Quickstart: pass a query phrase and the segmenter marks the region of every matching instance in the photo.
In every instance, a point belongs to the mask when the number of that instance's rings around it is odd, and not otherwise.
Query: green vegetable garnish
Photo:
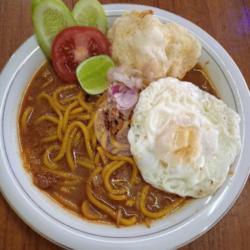
[[[32,18],[36,36],[39,44],[42,49],[47,56],[50,57],[51,51],[52,43],[55,37],[59,32],[67,27],[77,25],[70,11],[64,3],[60,0],[32,0]]]
[[[104,11],[103,6],[96,0],[79,0],[75,5],[72,12],[73,16],[77,23],[78,24],[84,26],[91,26],[96,27],[100,30],[105,34],[107,30],[107,24],[108,26],[107,18]]]
[[[38,4],[39,3],[43,0],[32,0],[32,12],[34,9]]]
[[[82,62],[77,68],[76,72],[77,78],[80,83],[81,87],[89,94],[95,95],[98,94],[103,93],[108,87],[107,74],[108,70],[114,67],[114,63],[110,57],[105,55],[101,55],[97,56],[91,57],[90,58]]]

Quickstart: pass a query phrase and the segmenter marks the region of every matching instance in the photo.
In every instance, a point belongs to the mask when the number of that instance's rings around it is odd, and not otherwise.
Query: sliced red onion
[[[122,83],[128,87],[129,88],[135,88],[139,89],[142,88],[143,84],[142,73],[138,70],[129,68],[128,66],[119,66],[121,67],[116,67],[111,69],[108,73],[108,80],[110,83],[117,82]]]
[[[127,90],[120,92],[118,92],[113,95],[117,105],[117,108],[122,111],[128,110],[132,108],[137,102],[138,100],[138,95],[137,91],[136,91],[132,89],[127,88]]]
[[[127,111],[131,112],[130,111],[138,101],[138,95],[139,90],[143,87],[143,80],[141,76],[142,75],[140,71],[133,69],[130,68],[126,66],[119,66],[121,67],[112,68],[108,73],[108,80],[111,84],[111,85],[108,92],[110,97],[110,101],[115,103],[117,107],[117,109],[123,112]]]
[[[111,91],[111,93],[109,94],[113,95],[117,93],[123,92],[127,90],[127,86],[123,84],[119,83],[115,83],[113,84],[112,84],[110,89]]]

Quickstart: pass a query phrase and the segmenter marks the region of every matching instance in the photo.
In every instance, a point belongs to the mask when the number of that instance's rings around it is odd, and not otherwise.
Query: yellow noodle
[[[127,129],[128,129],[129,123],[129,121],[124,121],[121,129],[119,130],[119,134],[122,134],[126,132],[127,131],[123,131]]]
[[[86,148],[90,159],[93,159],[93,151],[90,144],[90,140],[88,131],[85,125],[82,123],[78,121],[75,121],[71,123],[67,129],[67,130],[63,139],[63,141],[61,149],[57,156],[56,156],[54,160],[56,161],[61,160],[64,156],[66,152],[67,148],[67,146],[70,134],[72,129],[76,128],[74,127],[79,127],[81,130],[84,136]]]
[[[112,193],[108,193],[109,198],[111,198],[113,200],[120,201],[128,199],[126,198],[128,197],[124,194],[118,195]]]
[[[23,113],[21,120],[21,127],[24,132],[27,131],[27,123],[29,122],[31,115],[33,111],[33,108],[31,107],[27,107]]]
[[[131,207],[133,207],[135,204],[135,200],[134,199],[130,199],[126,201],[125,205]]]
[[[113,189],[110,193],[110,194],[117,195],[121,195],[127,193],[128,193],[127,190],[127,188],[125,187],[121,189]]]
[[[111,194],[116,195],[124,194],[126,194],[124,193],[129,194],[130,190],[128,186],[124,186],[123,188],[119,189],[113,189],[111,192]]]
[[[98,152],[95,156],[94,161],[96,167],[100,166],[101,165],[100,160],[100,156]]]
[[[77,129],[74,129],[69,137],[66,151],[66,159],[69,166],[72,172],[73,171],[76,169],[76,163],[73,159],[72,154],[72,142],[77,131],[75,130]]]
[[[117,141],[112,138],[111,139],[111,144],[116,148],[120,150],[125,150],[129,149],[129,145],[125,144],[123,144]]]
[[[136,197],[136,201],[135,199],[136,203],[135,201],[135,206],[138,211],[140,211],[140,204],[141,196],[141,192],[137,192]]]
[[[53,94],[53,96],[52,97],[55,104],[58,109],[62,111],[66,111],[67,107],[67,105],[65,108],[65,105],[63,105],[59,102],[58,97],[61,92],[76,88],[76,85],[70,85],[66,86],[58,87]],[[77,94],[76,97],[77,99]]]
[[[107,142],[108,138],[106,133],[104,132],[101,137],[100,142],[103,147],[106,147],[107,146]]]
[[[136,183],[137,179],[138,171],[137,167],[135,163],[133,163],[132,166],[132,173],[131,177],[130,182],[132,185]]]
[[[56,134],[52,135],[46,137],[42,139],[41,138],[41,142],[46,142],[44,143],[52,142],[58,140],[58,135]]]
[[[104,155],[111,160],[116,161],[125,161],[131,164],[132,168],[132,175],[130,181],[131,184],[135,184],[136,183],[136,179],[138,174],[138,170],[136,165],[134,161],[131,157],[123,156],[116,156],[111,154],[105,150],[101,147],[99,146],[97,149],[101,156],[102,153]]]
[[[82,181],[78,179],[74,180],[69,180],[71,181],[67,180],[63,181],[62,185],[69,186],[74,186],[80,183]]]
[[[91,105],[86,103],[82,98],[82,97],[81,93],[78,98],[79,102],[79,103],[83,108],[85,110],[89,113],[92,111],[92,106]]]
[[[60,186],[60,191],[66,193],[70,194],[71,192],[76,190],[76,187],[74,186],[62,186],[61,188]]]
[[[58,124],[59,120],[58,122],[58,118],[55,117],[50,115],[45,114],[45,115],[40,116],[37,120],[36,118],[35,124],[38,124],[44,121],[49,121],[55,124]]]
[[[79,122],[75,122],[75,124],[79,126],[81,129],[83,133],[85,141],[85,144],[89,158],[92,159],[94,158],[94,154],[92,148],[91,149],[90,139],[89,132],[87,128],[83,123]]]
[[[54,94],[53,97],[53,101],[55,104],[55,105],[59,110],[64,112],[66,109],[66,107],[64,105],[60,104],[58,100],[54,97]]]
[[[91,139],[94,134],[94,131],[91,127],[90,129],[87,127],[89,134],[89,136]]]
[[[122,212],[121,208],[118,208],[116,222],[117,227],[119,227],[121,218],[122,216]]]
[[[92,173],[88,179],[86,186],[86,192],[87,196],[91,203],[109,215],[113,218],[117,217],[116,216],[115,210],[114,212],[113,209],[106,205],[101,202],[95,198],[92,192],[92,187],[91,189],[92,183],[92,179],[99,174],[102,170],[102,168],[101,167],[97,167]]]
[[[77,159],[77,164],[85,168],[90,169],[94,169],[95,166],[93,162],[88,159],[87,159],[81,158],[83,159]]]
[[[80,113],[84,111],[85,110],[81,107],[76,107],[78,108],[73,109],[70,114],[71,115],[75,115]]]
[[[62,124],[63,116],[60,110],[59,110],[50,96],[44,92],[42,92],[38,97],[39,101],[40,99],[44,99],[47,100],[50,105],[52,108],[56,113],[59,117],[58,121],[58,125],[57,132],[59,140],[62,140],[63,135],[62,134]]]
[[[97,139],[95,134],[94,132],[91,136],[91,141],[93,148],[97,149],[96,148],[97,144]]]
[[[60,99],[60,103],[64,104],[62,105],[67,105],[73,101],[78,100],[78,95],[74,95],[74,96],[67,97],[61,100]]]
[[[67,125],[68,123],[70,111],[78,105],[78,103],[76,102],[74,102],[67,107],[63,117],[62,124],[62,131],[65,132],[66,130]]]
[[[97,107],[101,105],[107,98],[108,97],[104,94],[97,100],[96,105]]]
[[[123,166],[126,163],[123,161],[119,162],[116,162],[118,163],[112,165],[110,164],[107,165],[103,168],[105,169],[102,175],[104,183],[104,185],[106,189],[108,192],[112,192],[114,189],[110,183],[110,178],[111,174],[119,168]]]
[[[83,122],[90,120],[90,115],[88,114],[80,114],[72,115],[72,113],[69,117],[69,120],[73,120],[73,119],[81,121],[85,121]]]
[[[149,228],[151,227],[151,219],[147,217],[145,217],[144,220],[145,225]]]
[[[73,144],[75,147],[80,144],[81,136],[81,131],[77,131],[77,132],[73,140]]]
[[[42,88],[45,88],[53,82],[55,80],[52,78],[48,79],[42,86]]]
[[[89,134],[88,130],[84,124],[80,122],[76,122],[71,124],[75,124],[78,125],[81,129],[83,133],[85,141],[85,145],[87,150],[88,155],[90,159],[93,159],[94,155],[93,151],[91,147]]]
[[[60,177],[67,178],[73,180],[80,180],[78,181],[82,180],[82,178],[74,174],[59,170],[57,170],[45,168],[44,170],[52,173]]]
[[[142,190],[140,201],[140,209],[143,214],[148,217],[153,219],[157,219],[170,214],[171,213],[176,209],[182,205],[184,201],[184,198],[181,198],[175,201],[168,206],[156,212],[152,212],[148,210],[145,204],[146,202],[146,198],[149,191],[149,186],[147,185],[145,185]]]
[[[141,177],[140,177],[137,175],[135,179],[135,182],[133,183],[138,184],[142,182],[142,181]],[[138,169],[137,170],[138,172]]]
[[[57,192],[53,192],[53,196],[54,198],[65,206],[73,210],[74,211],[78,212],[79,210],[78,206],[74,203],[66,199],[60,194]]]
[[[107,151],[103,149],[103,148],[99,146],[97,149],[98,151],[102,151],[105,156],[111,160],[116,161],[124,161],[128,162],[133,165],[134,164],[135,164],[134,160],[130,157],[117,155],[113,155]]]
[[[112,161],[114,162],[111,162],[104,166],[103,170],[102,171],[102,177],[104,180],[104,176],[106,175],[107,170],[115,165],[116,165],[120,162],[116,161]]]
[[[44,154],[43,158],[43,162],[46,167],[50,169],[57,169],[60,167],[55,163],[54,163],[50,157],[50,153],[53,151],[59,150],[59,146],[57,145],[51,145],[51,146],[47,148]]]
[[[111,149],[112,154],[116,154],[114,155],[118,154],[116,155],[121,154],[121,151],[124,151],[122,149],[114,148]]]
[[[87,200],[83,202],[81,208],[81,210],[83,214],[87,219],[94,220],[100,220],[102,217],[102,215],[98,212],[95,210],[94,212],[93,209],[90,208],[90,205],[88,201]]]
[[[57,130],[57,134],[60,141],[64,140],[63,139],[62,129],[63,125],[63,117],[60,113],[59,118]]]
[[[64,187],[60,187],[59,191],[60,189],[61,192],[68,193],[68,194],[72,192],[71,191],[69,187],[67,187],[63,186]]]
[[[107,159],[104,153],[104,152],[101,147],[97,147],[97,150],[102,160],[103,164],[107,164]]]
[[[96,113],[94,113],[93,115],[92,113],[91,119],[88,124],[87,127],[89,130],[93,127],[96,117]]]
[[[43,99],[47,100],[50,105],[55,112],[56,112],[59,117],[63,115],[62,114],[60,110],[59,110],[51,97],[52,96],[50,96],[44,92],[42,92],[42,93],[38,95],[38,99],[40,100]]]
[[[112,218],[115,220],[117,219],[117,213],[111,208],[107,205],[96,199],[92,192],[92,187],[91,189],[92,183],[92,179],[99,174],[102,170],[102,168],[101,167],[97,167],[93,172],[88,179],[86,186],[86,190],[87,196],[90,202],[99,209],[106,213],[107,214]],[[127,226],[134,225],[137,221],[137,220],[136,216],[133,216],[129,218],[120,218],[120,223],[123,225]]]

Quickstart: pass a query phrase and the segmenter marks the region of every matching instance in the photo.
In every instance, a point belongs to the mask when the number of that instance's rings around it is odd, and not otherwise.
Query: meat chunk
[[[57,180],[58,182],[58,177],[57,177],[51,173],[47,172],[39,172],[34,175],[33,180],[36,186],[37,186],[42,189],[47,189],[52,188],[55,184],[56,186]]]

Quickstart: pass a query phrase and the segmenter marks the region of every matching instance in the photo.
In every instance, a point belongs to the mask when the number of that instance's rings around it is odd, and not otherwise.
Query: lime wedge
[[[72,12],[73,16],[78,24],[84,26],[91,26],[96,27],[100,30],[105,34],[107,30],[107,18],[104,11],[103,6],[96,0],[79,0],[75,5]]]
[[[67,27],[72,26],[76,24],[72,15],[70,11],[66,6],[61,0],[45,0],[41,1],[37,0],[32,0],[32,18],[36,36],[39,44],[42,49],[49,58],[51,53],[51,48],[53,40],[59,32]]]
[[[76,72],[77,78],[80,83],[81,87],[89,94],[95,95],[98,94],[102,93],[108,88],[107,73],[109,69],[115,67],[114,63],[111,58],[105,55],[101,55],[97,56],[91,57],[90,58],[82,62],[77,68]]]

